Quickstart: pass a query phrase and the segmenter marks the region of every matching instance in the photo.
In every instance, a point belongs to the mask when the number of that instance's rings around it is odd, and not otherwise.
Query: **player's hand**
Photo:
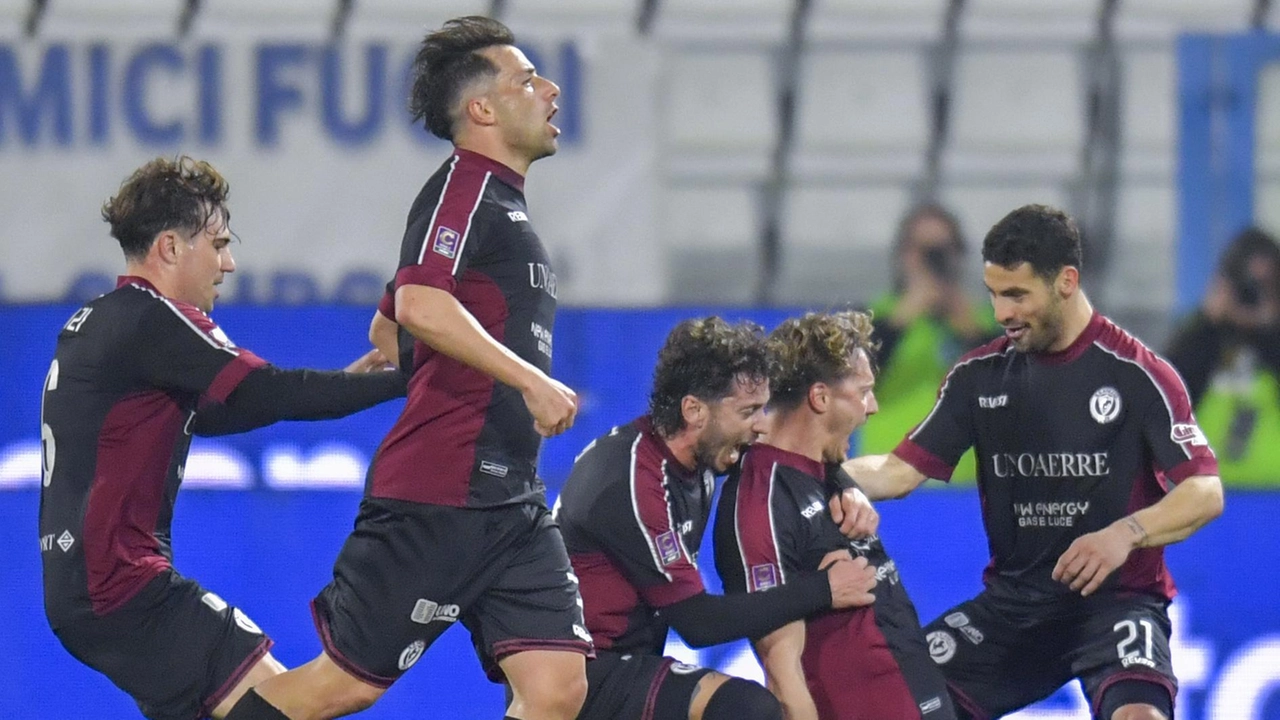
[[[1052,578],[1069,586],[1071,590],[1080,592],[1083,597],[1094,593],[1110,575],[1126,561],[1134,546],[1134,534],[1120,524],[1114,524],[1103,529],[1078,537],[1059,559],[1052,573]]]
[[[549,377],[543,375],[521,394],[533,418],[535,430],[543,437],[552,437],[561,433],[570,428],[575,421],[578,408],[578,400],[575,392],[563,384]]]
[[[376,348],[366,353],[354,361],[345,368],[345,372],[354,373],[365,373],[385,370],[393,367],[384,354]]]
[[[841,533],[846,537],[852,539],[867,537],[875,534],[878,529],[879,515],[865,494],[858,488],[848,488],[842,492],[832,496],[829,502],[829,509],[832,519],[839,525]]]
[[[875,598],[871,591],[876,585],[875,571],[864,557],[853,558],[847,549],[831,551],[822,560],[819,567],[826,569],[831,592],[833,609],[841,609],[866,606],[874,603]]]

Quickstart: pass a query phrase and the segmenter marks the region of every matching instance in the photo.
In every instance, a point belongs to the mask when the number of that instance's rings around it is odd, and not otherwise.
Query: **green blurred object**
[[[950,329],[946,323],[925,314],[907,325],[889,357],[882,358],[875,389],[879,410],[860,431],[859,454],[881,454],[891,452],[906,435],[932,410],[940,385],[953,364],[969,349]],[[976,476],[973,451],[969,450],[961,459],[953,475],[952,484],[972,484]],[[986,304],[978,304],[974,311],[974,321],[993,336],[999,332],[999,327]],[[888,318],[893,312],[899,297],[888,293],[872,304],[871,309],[875,318]]]
[[[1210,384],[1196,408],[1196,416],[1200,427],[1217,455],[1221,479],[1224,484],[1235,487],[1280,488],[1280,384],[1273,373],[1256,368],[1245,384],[1218,376]]]

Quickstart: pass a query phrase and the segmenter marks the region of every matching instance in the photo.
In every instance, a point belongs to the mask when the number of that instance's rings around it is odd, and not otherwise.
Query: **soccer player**
[[[593,441],[577,459],[555,509],[580,586],[588,628],[596,642],[597,656],[587,664],[588,694],[579,720],[782,720],[781,710],[775,698],[759,684],[676,662],[662,655],[670,624],[691,646],[702,647],[748,637],[758,637],[815,611],[867,603],[875,580],[866,562],[836,562],[825,572],[815,572],[779,592],[749,596],[708,595],[695,562],[710,513],[716,474],[724,473],[760,431],[768,395],[768,355],[762,330],[752,323],[730,324],[717,317],[680,322],[660,350],[650,401],[650,413]]]
[[[549,377],[557,287],[548,257],[530,221],[522,188],[531,163],[556,152],[558,130],[551,122],[560,88],[537,73],[505,26],[486,17],[461,17],[425,37],[416,59],[411,108],[433,134],[453,142],[455,151],[428,180],[410,210],[394,285],[371,325],[371,336],[388,346],[392,319],[416,340],[401,346],[399,366],[412,372],[407,405],[376,454],[356,525],[335,562],[333,581],[313,601],[313,614],[325,651],[310,663],[261,685],[232,714],[232,718],[329,718],[366,708],[419,659],[433,641],[460,620],[467,627],[492,677],[505,676],[513,693],[508,715],[533,720],[569,719],[577,714],[586,691],[585,658],[592,650],[564,542],[546,506],[544,486],[535,473],[541,436],[554,436],[572,425],[578,407],[574,392]]]
[[[764,598],[809,581],[815,571],[834,558],[855,556],[876,568],[875,604],[857,608],[832,610],[796,620],[754,641],[770,688],[779,697],[789,720],[911,720],[954,720],[955,715],[943,677],[930,659],[917,614],[878,535],[855,539],[846,538],[824,508],[825,497],[854,483],[838,466],[848,452],[850,435],[878,410],[873,388],[871,320],[865,313],[846,311],[787,320],[770,335],[771,428],[767,437],[749,448],[726,484],[717,512],[715,534],[716,565],[728,591]]]
[[[984,573],[985,591],[945,613],[926,628],[930,652],[943,671],[962,714],[974,718],[998,717],[1039,700],[1073,678],[1081,680],[1096,718],[1107,720],[1172,719],[1176,682],[1170,660],[1168,604],[1176,591],[1163,559],[1163,546],[1186,538],[1223,511],[1223,495],[1214,453],[1196,423],[1185,386],[1168,362],[1092,308],[1080,285],[1081,249],[1077,226],[1060,210],[1031,204],[1011,212],[991,229],[983,242],[984,280],[1004,336],[962,357],[944,379],[933,411],[889,455],[855,458],[844,465],[872,498],[904,497],[927,477],[948,479],[963,451],[976,447],[983,518],[992,559]]]
[[[131,175],[101,212],[124,251],[127,269],[115,289],[80,308],[62,328],[43,390],[42,413],[43,478],[40,523],[46,615],[56,636],[75,658],[104,674],[136,700],[143,715],[156,720],[222,717],[251,685],[284,669],[269,653],[272,642],[241,610],[174,570],[169,526],[192,436],[238,432],[284,419],[306,420],[343,416],[405,394],[405,378],[396,372],[353,374],[387,364],[375,350],[342,372],[285,371],[236,346],[209,317],[225,274],[234,272],[227,205],[228,183],[210,164],[182,157],[150,161]]]

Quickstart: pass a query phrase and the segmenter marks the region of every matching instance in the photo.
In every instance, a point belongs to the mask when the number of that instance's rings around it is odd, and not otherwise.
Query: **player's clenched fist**
[[[852,558],[848,550],[837,550],[829,553],[824,557],[821,566],[826,568],[831,592],[833,609],[840,609],[870,605],[875,599],[871,591],[877,584],[875,570],[864,557]]]
[[[544,437],[551,437],[559,434],[572,427],[578,408],[577,394],[565,385],[545,375],[541,375],[521,394],[533,418],[535,430]]]

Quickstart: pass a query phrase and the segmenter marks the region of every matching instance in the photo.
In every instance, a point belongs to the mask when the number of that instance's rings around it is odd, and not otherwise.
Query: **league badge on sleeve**
[[[437,253],[450,259],[456,258],[459,247],[461,237],[458,232],[450,228],[444,226],[440,226],[437,231],[432,248],[433,252]]]
[[[1200,428],[1195,424],[1179,423],[1173,425],[1171,429],[1171,439],[1180,445],[1203,446],[1208,446],[1208,440]]]
[[[754,592],[766,590],[775,587],[779,584],[778,577],[777,567],[771,563],[751,566],[750,579],[750,590]]]
[[[664,567],[677,561],[681,556],[678,540],[675,535],[675,531],[673,530],[658,535],[656,538],[656,544],[662,564]]]

